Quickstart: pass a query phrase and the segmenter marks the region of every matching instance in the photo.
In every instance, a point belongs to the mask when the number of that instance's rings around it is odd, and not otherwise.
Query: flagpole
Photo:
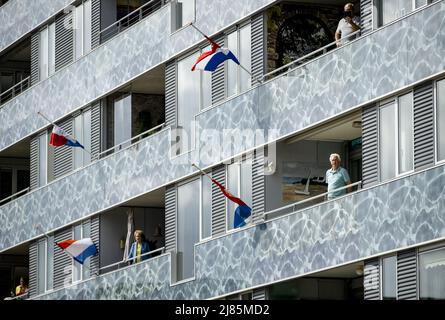
[[[239,66],[251,76],[254,80],[260,84],[263,82],[256,77],[246,68],[240,63]],[[192,23],[194,22],[190,22],[190,26],[191,26],[201,34],[207,39],[213,43],[215,42],[211,39],[198,28]]]
[[[56,125],[44,115],[39,111],[36,113],[38,114],[43,118],[53,125]]]
[[[193,166],[197,169],[203,174],[209,178],[211,180],[213,180],[209,175],[200,168],[194,163],[192,163],[192,167]]]
[[[36,113],[38,114],[43,118],[53,125],[56,126],[56,124],[55,124],[50,120],[43,114],[39,111]],[[86,152],[91,156],[92,159],[93,157],[92,153],[88,150],[84,148],[80,148],[82,149]]]

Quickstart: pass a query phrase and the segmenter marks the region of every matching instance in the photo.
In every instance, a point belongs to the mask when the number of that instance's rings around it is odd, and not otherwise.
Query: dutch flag
[[[240,65],[240,63],[234,54],[230,50],[226,48],[222,48],[216,43],[208,37],[206,38],[212,43],[212,47],[210,51],[203,52],[198,58],[191,70],[193,71],[197,69],[207,71],[211,71],[211,72],[215,71],[220,64],[227,60],[231,60]]]
[[[62,146],[64,145],[72,147],[79,147],[84,148],[84,146],[82,145],[76,140],[59,127],[55,125],[54,126],[51,134],[50,141],[50,145],[55,146]]]
[[[85,260],[89,257],[94,255],[97,253],[97,249],[95,245],[90,238],[85,238],[80,240],[67,240],[56,243],[59,247],[73,257],[73,259],[82,264],[83,264]]]

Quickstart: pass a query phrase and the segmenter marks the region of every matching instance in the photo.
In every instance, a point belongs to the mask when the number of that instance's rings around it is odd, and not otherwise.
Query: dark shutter
[[[31,85],[34,85],[35,83],[39,82],[39,40],[40,34],[41,33],[37,32],[31,36]]]
[[[92,23],[91,32],[91,38],[92,42],[91,47],[93,49],[100,45],[100,35],[99,33],[101,29],[101,1],[103,0],[92,0],[92,15],[91,19]]]
[[[73,170],[73,148],[66,146],[62,146],[58,147],[54,147],[54,178],[56,179],[68,173]],[[73,120],[70,116],[70,118],[59,124],[58,123],[59,127],[63,129],[67,133],[71,135],[73,134]]]
[[[266,288],[259,288],[261,289],[257,289],[253,290],[252,295],[252,300],[266,300]]]
[[[264,74],[265,56],[265,22],[264,13],[259,14],[259,15],[252,17],[251,24],[251,71],[253,76],[251,81],[252,85],[256,85],[257,81],[253,78],[261,79]]]
[[[372,31],[373,25],[372,9],[373,5],[372,0],[361,0],[360,3],[360,20],[361,24],[360,27],[361,31],[361,35],[363,35],[371,31]]]
[[[363,186],[370,186],[378,182],[378,110],[376,105],[364,108],[362,115],[362,158],[363,156],[362,178]]]
[[[38,136],[34,136],[36,137],[31,138],[30,147],[30,188],[31,190],[37,188],[39,185],[39,141]]]
[[[165,110],[166,126],[176,126],[176,61],[171,61],[166,64],[165,75]]]
[[[92,218],[91,217],[90,226],[90,235],[91,239],[96,246],[98,253],[90,258],[90,275],[93,276],[94,274],[99,272],[100,264],[100,259],[99,261],[100,253],[100,216],[98,215]]]
[[[224,64],[221,64],[212,74],[212,104],[214,104],[224,99],[225,95],[225,87],[224,68]],[[220,36],[215,39],[215,40],[219,45],[224,46],[224,36]]]
[[[29,249],[29,290],[30,296],[33,296],[37,294],[37,287],[38,283],[37,278],[38,273],[37,266],[37,242],[35,241],[30,244]]]
[[[212,236],[214,237],[225,233],[226,229],[226,202],[225,197],[219,188],[216,184],[212,183]],[[220,183],[225,186],[226,184],[226,165],[220,165],[212,169],[212,178]]]
[[[176,205],[177,191],[175,185],[166,188],[165,197],[165,251],[174,251],[176,248]]]
[[[415,170],[420,169],[434,165],[434,109],[433,86],[432,82],[428,82],[428,83],[414,88],[414,135],[414,166]]]
[[[101,152],[102,132],[102,125],[103,121],[102,114],[103,116],[102,109],[102,101],[100,100],[92,104],[91,111],[91,147],[92,161],[95,156]]]
[[[397,298],[400,300],[413,300],[417,299],[417,253],[415,249],[401,252],[397,253]]]
[[[380,268],[379,259],[372,260],[365,261],[364,270],[364,300],[380,300]]]
[[[60,16],[56,19],[55,34],[55,70],[57,71],[70,63],[74,60],[74,33],[73,28],[69,27],[73,25],[73,13],[72,12]]]
[[[257,222],[263,219],[263,215],[265,210],[265,187],[264,164],[264,149],[260,148],[255,151],[255,155],[253,160],[252,169],[252,211],[253,217],[252,215],[253,222]]]
[[[61,231],[55,233],[54,238],[54,289],[63,287],[65,283],[68,284],[72,282],[72,258],[66,253],[61,250],[55,243],[60,242],[66,240],[72,239],[72,229],[73,228],[69,227]]]

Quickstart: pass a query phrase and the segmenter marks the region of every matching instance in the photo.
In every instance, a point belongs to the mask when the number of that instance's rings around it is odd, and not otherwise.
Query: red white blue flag
[[[59,127],[55,125],[54,126],[51,134],[50,141],[50,145],[55,146],[62,146],[64,145],[74,147],[79,147],[84,148],[84,146],[82,145],[76,140]]]
[[[207,71],[211,71],[211,72],[215,71],[220,64],[227,60],[233,60],[236,64],[240,65],[240,63],[236,57],[229,49],[220,47],[218,44],[208,37],[206,36],[207,40],[211,43],[212,47],[211,50],[202,53],[198,58],[191,70],[193,71],[197,69]]]
[[[246,225],[246,221],[245,221],[251,214],[251,209],[245,202],[229,193],[221,184],[214,179],[212,179],[212,183],[213,181],[220,189],[223,194],[230,200],[238,204],[238,206],[235,211],[234,218],[234,228],[236,228],[241,227]]]
[[[56,243],[59,247],[73,257],[73,259],[82,264],[83,264],[85,260],[89,257],[94,255],[97,253],[97,249],[95,245],[90,238],[85,238],[80,240],[67,240]]]

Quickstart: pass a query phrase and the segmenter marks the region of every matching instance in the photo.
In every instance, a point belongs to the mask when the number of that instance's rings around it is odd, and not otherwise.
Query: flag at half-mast
[[[61,128],[55,125],[54,124],[50,139],[50,145],[55,146],[62,146],[64,145],[72,147],[79,147],[83,148],[85,147],[68,134]]]
[[[192,71],[198,70],[211,71],[211,72],[215,71],[220,64],[227,60],[233,60],[236,64],[240,65],[240,63],[236,56],[227,48],[223,48],[219,45],[213,40],[207,36],[205,36],[207,40],[211,43],[211,50],[203,52],[198,58],[194,65],[192,67]]]
[[[231,193],[226,190],[226,188],[214,179],[210,179],[216,184],[224,195],[230,200],[237,204],[238,204],[238,206],[235,211],[234,218],[234,228],[236,228],[241,227],[246,225],[246,220],[251,214],[251,208],[243,201],[241,199],[234,196]]]

